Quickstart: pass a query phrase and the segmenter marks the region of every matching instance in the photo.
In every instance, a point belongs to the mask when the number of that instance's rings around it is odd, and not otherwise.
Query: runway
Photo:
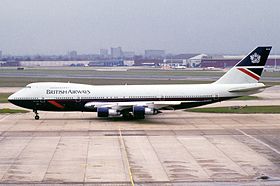
[[[92,113],[64,113],[40,112],[41,120],[37,121],[33,119],[33,113],[9,115],[0,115],[0,184],[47,184],[54,183],[58,184],[129,185],[180,185],[212,185],[216,184],[225,185],[280,185],[280,135],[280,114],[210,114],[190,113],[182,111],[169,111],[161,115],[150,116],[145,121],[125,121],[120,118],[99,119]],[[267,180],[258,179],[262,176],[268,176]]]

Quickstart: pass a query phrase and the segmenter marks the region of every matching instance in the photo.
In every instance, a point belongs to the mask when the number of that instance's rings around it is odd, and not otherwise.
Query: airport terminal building
[[[21,66],[23,67],[40,66],[44,67],[61,66],[92,66],[105,67],[128,66],[155,66],[153,67],[167,66],[171,67],[182,66],[190,68],[207,68],[211,67],[216,68],[229,68],[233,66],[239,62],[244,56],[239,55],[235,56],[221,55],[192,54],[179,54],[181,55],[166,56],[160,59],[158,58],[150,58],[136,57],[129,59],[115,59],[111,58],[107,59],[83,60],[3,60],[0,62],[0,66],[5,67],[17,67]],[[280,67],[280,55],[270,55],[267,62],[266,66],[270,68]]]
[[[209,67],[220,68],[228,68],[233,66],[239,62],[244,56],[219,56],[217,57],[209,56],[207,57],[203,57],[201,60],[200,67],[205,68]],[[280,66],[280,55],[270,55],[268,58],[266,65],[266,66],[273,67]]]

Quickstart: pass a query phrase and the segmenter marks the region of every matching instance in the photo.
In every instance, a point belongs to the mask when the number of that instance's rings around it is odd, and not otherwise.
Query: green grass
[[[13,93],[0,93],[0,103],[8,103],[8,97]]]
[[[199,108],[189,109],[185,111],[191,112],[195,112],[212,113],[231,113],[246,114],[263,113],[280,113],[280,106],[247,106],[243,107],[219,107],[203,108]]]
[[[21,113],[26,113],[30,111],[25,110],[15,109],[11,109],[5,108],[4,109],[0,109],[0,114],[6,114]]]
[[[240,97],[232,99],[233,100],[260,100],[261,98],[257,96],[243,96],[241,97]]]

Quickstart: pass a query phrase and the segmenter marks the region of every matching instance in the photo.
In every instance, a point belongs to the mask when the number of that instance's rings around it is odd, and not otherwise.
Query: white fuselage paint
[[[261,87],[265,86],[261,83],[249,84],[194,84],[182,85],[178,84],[170,85],[129,85],[97,86],[80,84],[68,83],[58,83],[54,82],[52,83],[33,83],[28,85],[24,88],[10,96],[9,99],[15,100],[19,99],[24,100],[32,100],[36,99],[39,100],[44,99],[44,100],[79,99],[96,99],[102,101],[105,99],[107,100],[114,99],[126,99],[141,98],[141,100],[145,101],[145,98],[157,98],[155,99],[161,98],[164,102],[164,99],[173,98],[198,98],[229,97],[235,97],[247,95],[259,92],[261,90],[257,90],[248,92],[229,92],[229,90],[241,88],[246,88]]]

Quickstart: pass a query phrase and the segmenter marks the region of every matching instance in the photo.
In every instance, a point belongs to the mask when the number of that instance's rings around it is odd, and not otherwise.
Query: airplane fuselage
[[[97,103],[113,103],[132,102],[139,105],[143,102],[168,104],[169,102],[171,106],[166,107],[166,109],[170,108],[175,109],[183,109],[208,104],[250,94],[259,92],[260,90],[245,92],[229,92],[229,90],[240,88],[245,88],[260,87],[265,86],[261,83],[249,84],[196,84],[182,85],[178,84],[170,85],[125,85],[103,86],[98,86],[69,83],[33,83],[28,85],[16,93],[9,97],[9,101],[16,105],[26,108],[35,110],[52,111],[84,111],[93,112],[97,110],[95,109],[85,107],[86,104],[90,102]]]

